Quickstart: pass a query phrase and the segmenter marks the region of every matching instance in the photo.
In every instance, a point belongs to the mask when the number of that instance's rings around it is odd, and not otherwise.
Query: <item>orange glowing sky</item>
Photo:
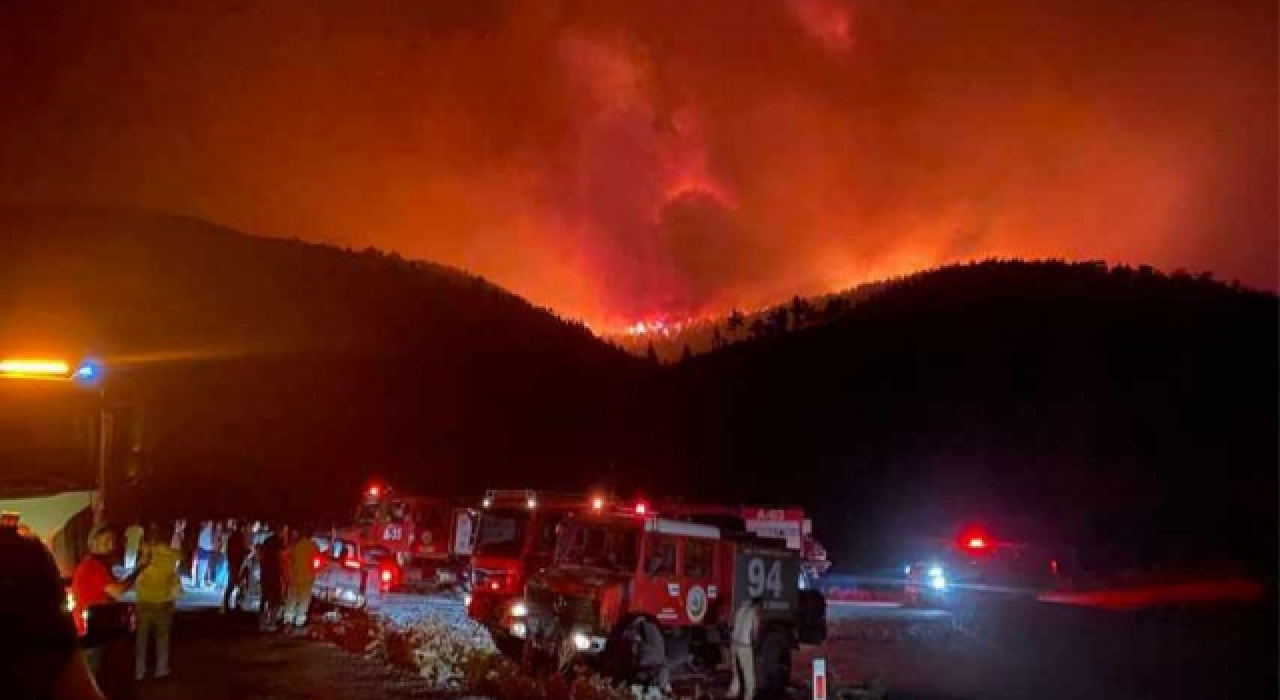
[[[0,203],[94,203],[188,213],[250,232],[396,250],[475,271],[535,301],[607,329],[641,318],[755,307],[798,293],[817,293],[945,262],[992,256],[1091,258],[1203,270],[1269,289],[1277,287],[1277,9],[1271,0],[459,0],[285,1],[9,0],[0,11]]]

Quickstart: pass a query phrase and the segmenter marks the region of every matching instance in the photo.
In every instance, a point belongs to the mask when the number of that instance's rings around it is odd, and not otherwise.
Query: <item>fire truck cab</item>
[[[653,515],[638,507],[632,513],[590,513],[566,520],[561,527],[553,563],[544,571],[531,577],[526,588],[524,618],[513,622],[511,632],[526,639],[527,655],[543,655],[563,664],[572,658],[585,657],[615,678],[635,664],[627,634],[638,621],[658,627],[664,637],[668,668],[684,665],[697,670],[713,669],[726,661],[734,612],[744,603],[759,598],[762,607],[757,649],[759,692],[768,695],[783,689],[790,675],[791,655],[800,643],[820,644],[826,636],[825,604],[819,592],[799,589],[801,557],[782,542],[726,527]]]
[[[355,532],[364,547],[382,547],[390,552],[404,576],[397,581],[397,588],[417,590],[454,586],[464,584],[473,547],[476,515],[471,509],[456,506],[447,499],[401,495],[381,483],[368,486],[355,516]]]
[[[471,590],[467,603],[469,617],[489,628],[500,646],[509,641],[512,623],[523,617],[524,605],[521,599],[528,576],[550,565],[554,557],[557,528],[571,513],[583,511],[602,502],[601,497],[591,498],[584,495],[558,494],[528,490],[489,490],[484,497],[478,523],[475,549],[471,562]]]

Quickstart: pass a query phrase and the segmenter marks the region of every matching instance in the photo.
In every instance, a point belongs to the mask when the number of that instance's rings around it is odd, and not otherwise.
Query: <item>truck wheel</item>
[[[758,649],[756,663],[757,696],[761,698],[774,698],[783,697],[790,682],[792,642],[786,631],[778,627],[773,627],[766,630]]]

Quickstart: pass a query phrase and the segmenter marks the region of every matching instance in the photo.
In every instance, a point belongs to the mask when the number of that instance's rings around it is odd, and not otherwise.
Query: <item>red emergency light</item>
[[[379,497],[381,491],[380,487],[376,485],[371,485],[373,486],[368,487],[367,492],[368,496],[375,498]]]
[[[642,501],[636,503],[634,507],[635,514],[642,516],[646,515],[648,511],[648,504]]]
[[[393,579],[393,572],[389,569],[382,569],[380,573],[380,578],[383,583],[390,583]]]
[[[318,571],[322,567],[323,563],[323,559],[319,556],[314,556],[312,562],[313,570]]]
[[[967,539],[966,546],[970,549],[984,549],[988,546],[985,538],[974,536]]]

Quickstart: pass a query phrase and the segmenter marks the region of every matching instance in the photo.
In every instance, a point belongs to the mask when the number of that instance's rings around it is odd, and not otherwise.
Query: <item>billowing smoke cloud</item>
[[[0,202],[77,201],[185,212],[254,232],[383,247],[468,268],[539,302],[609,328],[638,318],[750,307],[949,261],[988,256],[1096,258],[1200,269],[1275,289],[1277,253],[1277,10],[1270,0],[1126,3],[1097,0],[617,0],[471,0],[456,2],[299,0],[295,2],[95,0],[57,3],[23,0],[0,4]]]

